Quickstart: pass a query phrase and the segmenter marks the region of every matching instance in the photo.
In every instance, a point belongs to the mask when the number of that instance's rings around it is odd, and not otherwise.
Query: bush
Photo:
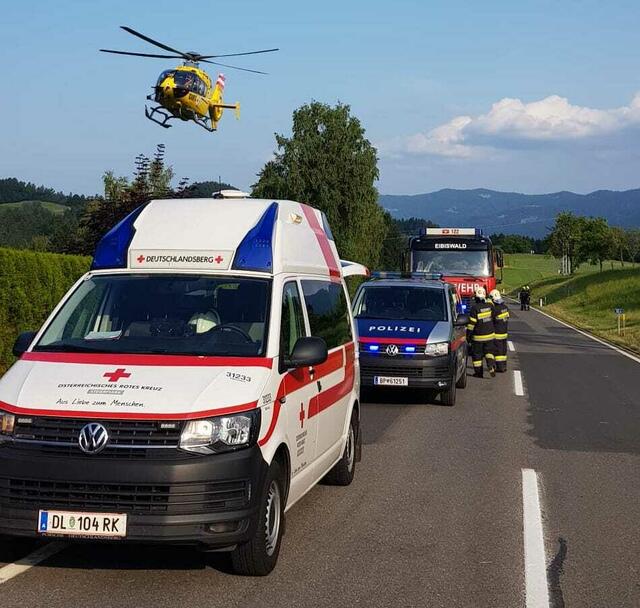
[[[51,311],[71,285],[89,268],[90,258],[86,257],[34,252],[0,248],[0,374],[5,372],[14,360],[11,351],[16,337],[22,331],[38,329]]]

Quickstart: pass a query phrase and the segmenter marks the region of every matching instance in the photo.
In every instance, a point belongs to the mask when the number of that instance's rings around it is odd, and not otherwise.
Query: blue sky
[[[528,192],[640,188],[640,94],[640,3],[636,1],[463,1],[453,2],[357,0],[337,2],[251,1],[180,3],[173,1],[22,1],[3,5],[3,34],[0,40],[4,82],[1,102],[0,176],[13,176],[68,191],[91,193],[101,190],[101,174],[108,169],[128,175],[138,152],[152,153],[156,143],[164,142],[177,177],[224,180],[247,189],[274,149],[274,132],[288,133],[294,108],[310,100],[348,103],[379,150],[381,193],[419,193],[438,189],[483,187]],[[125,24],[178,48],[212,54],[279,46],[280,53],[237,59],[238,65],[269,71],[268,77],[227,70],[226,100],[242,102],[241,121],[228,112],[215,135],[186,122],[165,131],[143,118],[144,98],[160,71],[173,65],[172,60],[126,58],[97,52],[102,47],[153,53],[153,48],[118,29]]]

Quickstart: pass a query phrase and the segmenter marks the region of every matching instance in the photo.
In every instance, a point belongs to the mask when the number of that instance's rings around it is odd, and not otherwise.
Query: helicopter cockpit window
[[[174,72],[174,70],[166,70],[162,72],[158,78],[156,86],[160,86],[166,78],[172,76]]]
[[[177,71],[174,76],[174,81],[177,87],[182,88],[200,95],[204,95],[206,92],[206,86],[203,80],[196,75],[195,73],[186,71]]]

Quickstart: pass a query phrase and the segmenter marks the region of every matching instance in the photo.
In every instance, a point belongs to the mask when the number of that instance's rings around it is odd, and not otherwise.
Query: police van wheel
[[[231,557],[233,569],[236,574],[251,576],[265,576],[273,570],[277,562],[284,528],[284,513],[285,501],[283,473],[279,463],[274,461],[268,471],[260,500],[259,517],[257,528],[251,540],[239,546],[232,552]]]
[[[359,433],[359,427],[356,410],[353,411],[351,419],[344,451],[341,458],[327,474],[323,480],[327,485],[345,486],[350,485],[353,480],[355,475],[356,457],[357,444]]]
[[[447,390],[441,391],[440,396],[440,400],[442,405],[449,406],[454,406],[456,401],[456,388],[457,384],[455,381],[455,376],[451,380],[450,386]],[[466,370],[465,373],[466,376]]]
[[[467,384],[467,377],[466,360],[466,356],[465,359],[465,364],[462,371],[462,374],[455,384],[456,388],[461,389],[462,389],[466,388]]]

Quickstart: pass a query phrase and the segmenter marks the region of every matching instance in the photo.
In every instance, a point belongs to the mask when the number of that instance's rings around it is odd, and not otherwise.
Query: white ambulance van
[[[320,211],[292,200],[219,199],[155,200],[134,211],[104,236],[97,248],[91,270],[73,286],[38,332],[21,334],[13,349],[19,359],[0,381],[0,535],[194,544],[210,550],[231,550],[235,572],[263,576],[275,567],[284,528],[284,513],[320,480],[339,485],[350,484],[360,452],[359,368],[354,341],[354,326],[343,276],[367,269],[340,261],[326,218]]]

